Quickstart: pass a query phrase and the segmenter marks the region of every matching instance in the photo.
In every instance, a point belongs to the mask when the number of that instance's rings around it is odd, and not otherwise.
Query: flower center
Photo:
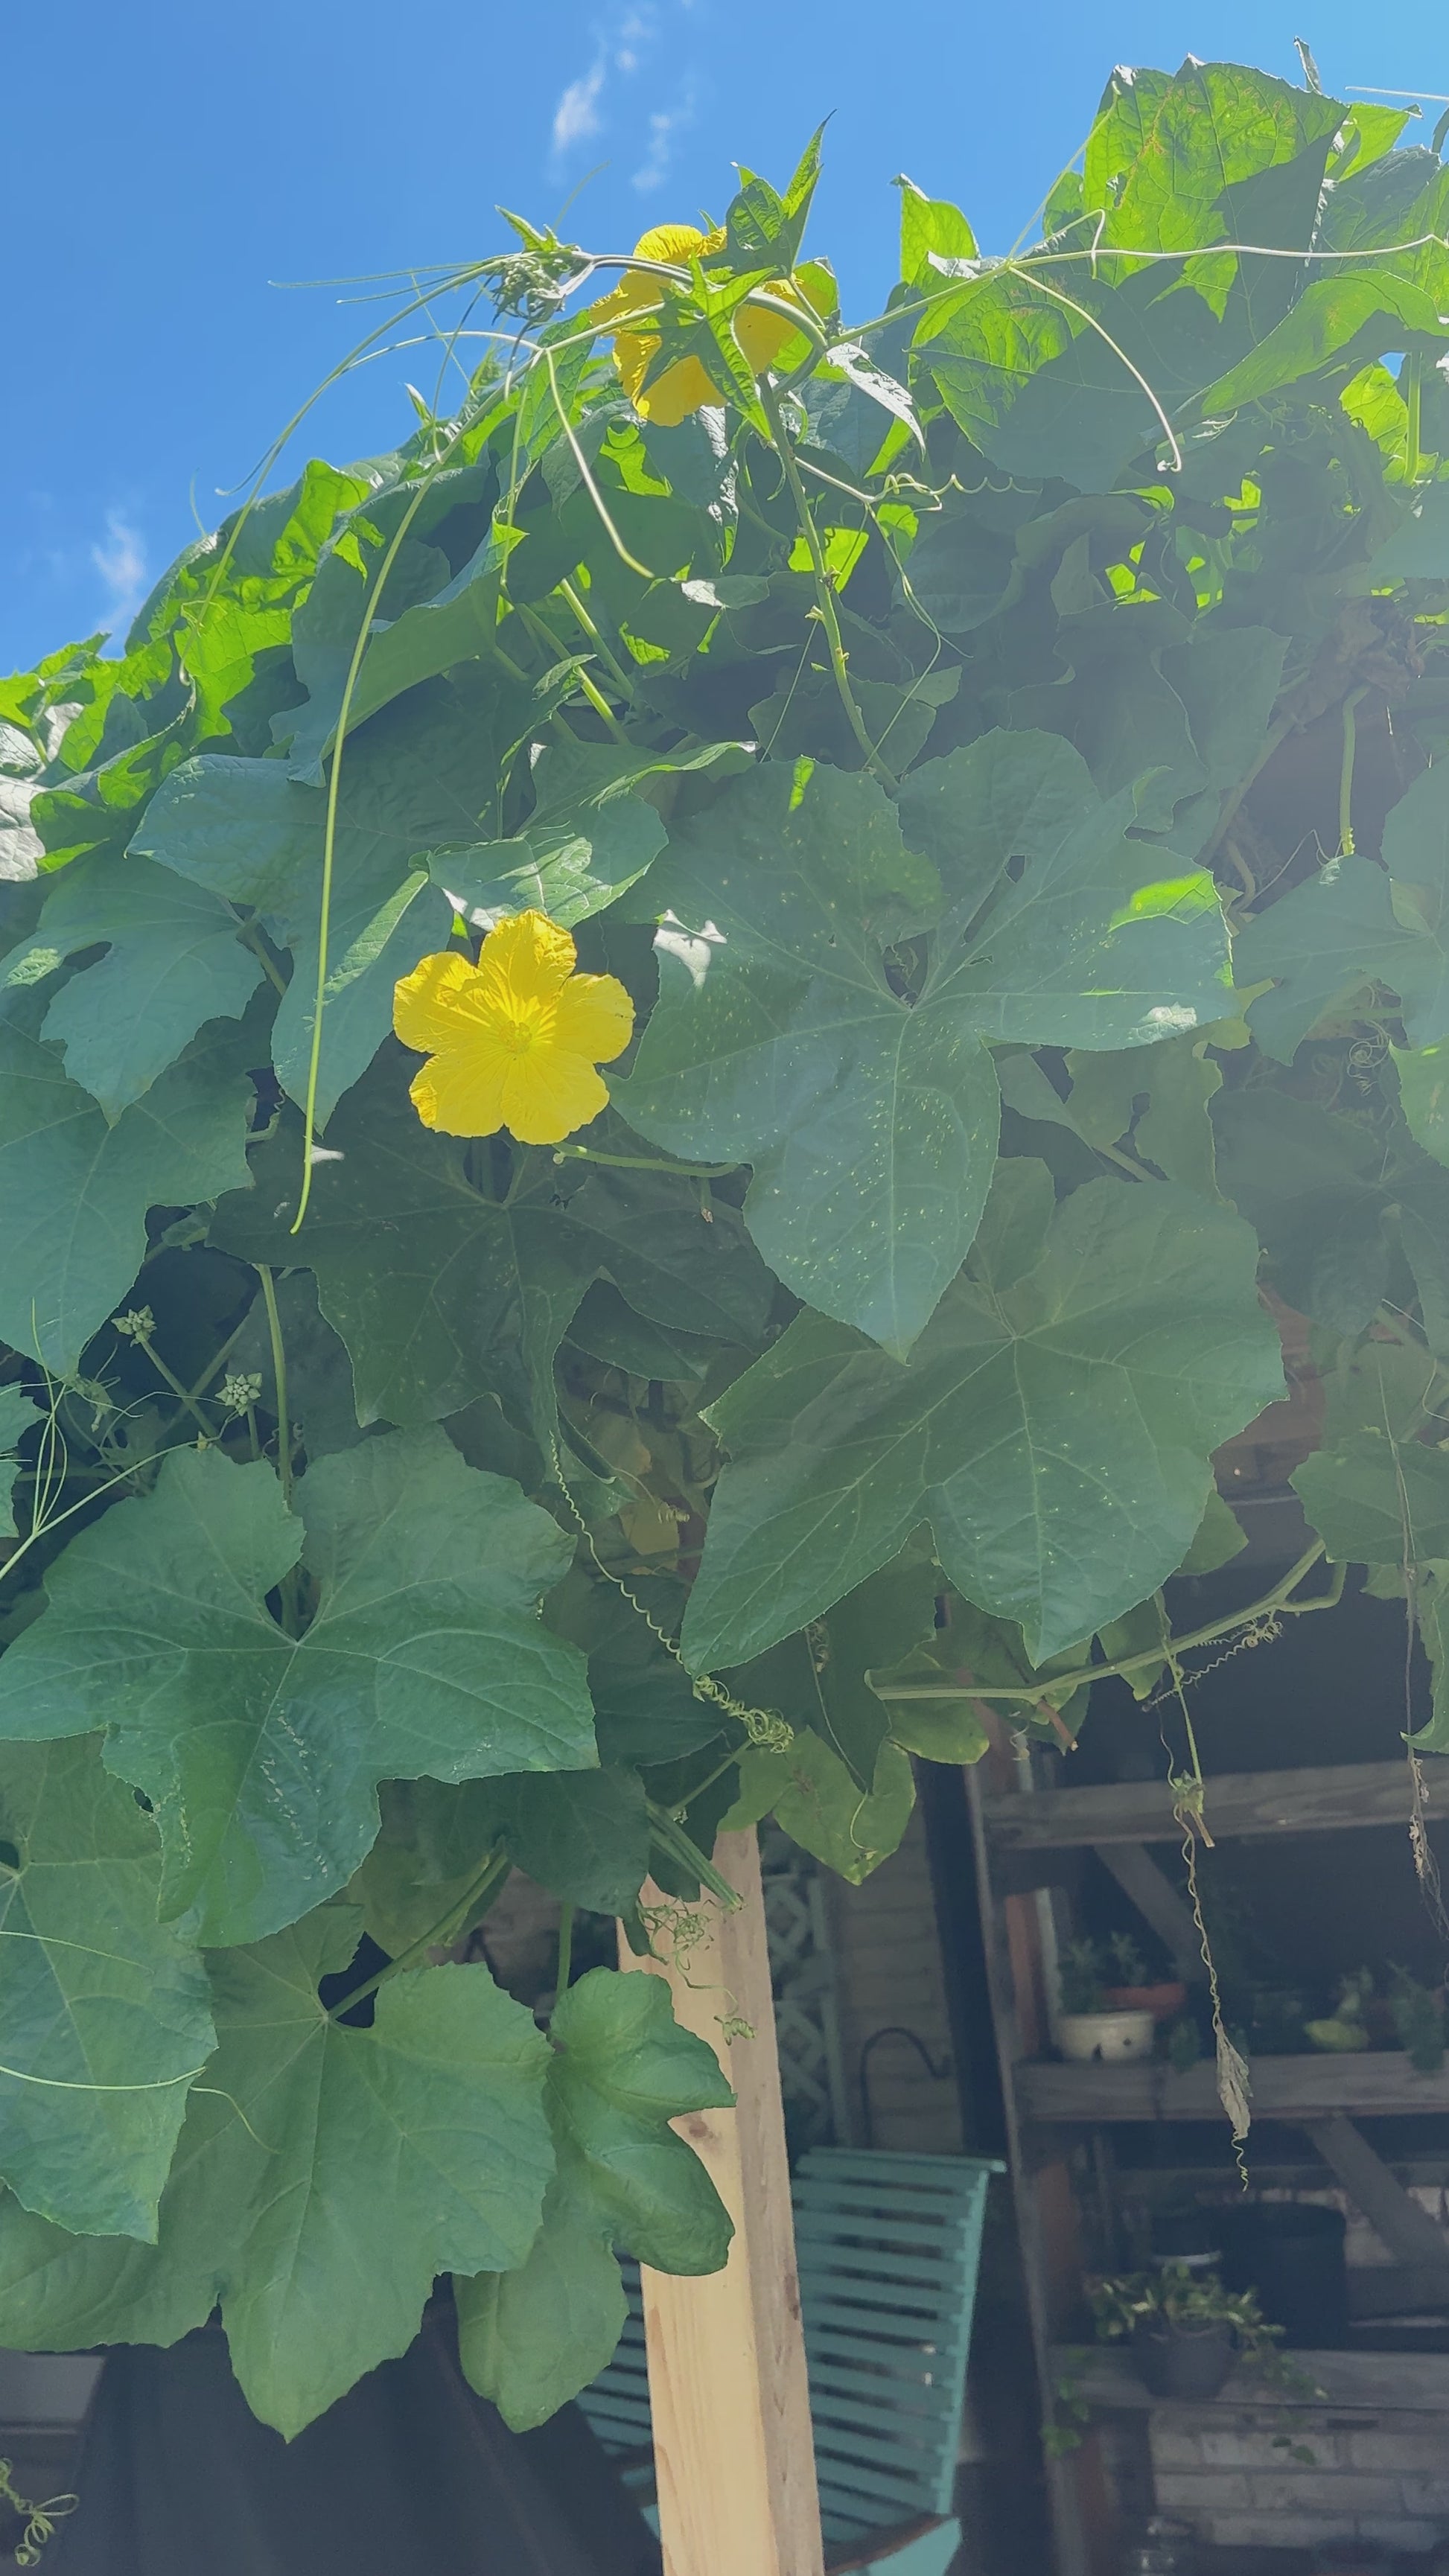
[[[516,1059],[530,1054],[547,1033],[547,1023],[551,1016],[538,1001],[515,1003],[506,1013],[499,1033],[506,1051]]]

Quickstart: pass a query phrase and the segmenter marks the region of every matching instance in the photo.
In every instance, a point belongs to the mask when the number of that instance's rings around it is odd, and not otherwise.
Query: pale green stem
[[[267,1317],[275,1384],[279,1475],[284,1501],[290,1505],[293,1485],[286,1357],[271,1268],[258,1264],[258,1270]]]
[[[835,596],[821,544],[774,389],[762,377],[760,393],[812,567],[817,606],[826,637],[832,671],[840,700],[852,733],[870,769],[891,793],[897,792],[900,783],[873,743],[851,688],[842,633]]]
[[[1000,1687],[972,1681],[969,1695],[980,1699],[1038,1702],[1046,1690],[1067,1692],[1115,1676],[1121,1676],[1161,1663],[1165,1651],[1176,1657],[1229,1634],[1275,1612],[1290,1617],[1333,1607],[1341,1596],[1345,1569],[1335,1566],[1331,1592],[1307,1602],[1293,1602],[1288,1596],[1325,1553],[1322,1541],[1316,1541],[1267,1595],[1233,1614],[1169,1642],[1168,1648],[1156,1647],[1116,1661],[1087,1666],[1067,1674],[1043,1674],[1032,1687]],[[866,1676],[878,1696],[889,1701],[928,1700],[962,1697],[962,1685],[893,1685],[881,1675]]]
[[[336,2022],[397,1975],[407,1971],[435,1947],[447,1947],[485,1896],[510,1872],[512,1864],[505,1852],[492,1852],[461,1900],[457,1901],[444,1916],[377,1973],[341,1998],[329,2011],[328,2020]]]

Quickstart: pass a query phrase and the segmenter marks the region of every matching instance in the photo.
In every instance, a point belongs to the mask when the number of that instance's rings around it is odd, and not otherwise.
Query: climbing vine
[[[466,2368],[515,2424],[537,2422],[603,2365],[623,2319],[617,2249],[678,2272],[718,2266],[729,2223],[673,2117],[724,2098],[714,2054],[674,2024],[661,1980],[571,1966],[577,1909],[618,1918],[638,1950],[728,1898],[713,1839],[765,1816],[853,1879],[900,1840],[919,1759],[974,1759],[984,1706],[1067,1744],[1105,1674],[1179,1698],[1205,1664],[1334,1605],[1350,1565],[1403,1604],[1433,1671],[1433,1707],[1405,1709],[1416,1760],[1449,1749],[1449,758],[1449,179],[1400,113],[1197,63],[1115,78],[1029,249],[989,257],[956,205],[900,183],[900,282],[882,311],[852,320],[807,233],[819,138],[782,193],[748,172],[714,231],[674,227],[602,253],[517,221],[507,255],[409,282],[364,351],[436,331],[438,376],[395,454],[263,489],[167,573],[118,654],[93,637],[0,686],[0,1434],[12,1529],[0,1583],[0,2342],[27,2349],[175,2338],[219,2306],[250,2403],[291,2433],[412,2335],[434,2276],[454,2276]],[[1284,1336],[1325,1394],[1294,1473],[1312,1543],[1260,1602],[1173,1629],[1174,1581],[1230,1562],[1242,1533],[1214,1489],[1212,1455],[1284,1394]],[[561,1901],[559,1992],[546,2030],[497,1986],[469,1938],[516,1868]],[[1189,1848],[1210,1822],[1198,1765],[1176,1785]]]

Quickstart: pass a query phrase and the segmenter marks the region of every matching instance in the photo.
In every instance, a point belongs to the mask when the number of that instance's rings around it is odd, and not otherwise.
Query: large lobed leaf
[[[162,1860],[155,1826],[129,1791],[103,1768],[98,1740],[89,1736],[42,1746],[6,1745],[0,1753],[0,1827],[15,1856],[0,1871],[0,2174],[28,2210],[78,2232],[155,2239],[157,2207],[185,2112],[189,2081],[199,2075],[215,2043],[206,1975],[193,1945],[156,1918]]]
[[[1132,796],[1102,803],[1080,754],[1054,735],[998,732],[911,775],[896,811],[873,779],[803,763],[763,767],[730,787],[702,816],[678,830],[644,888],[659,913],[660,994],[628,1081],[614,1087],[633,1125],[678,1154],[754,1164],[745,1217],[767,1261],[811,1305],[903,1355],[922,1330],[975,1235],[995,1162],[1000,1096],[988,1046],[1004,1039],[1102,1049],[1140,1045],[1222,1015],[1226,940],[1211,878],[1128,839]]]
[[[377,1780],[422,1774],[448,1780],[597,1761],[583,1656],[538,1623],[538,1601],[568,1564],[569,1541],[505,1479],[469,1469],[439,1431],[396,1433],[319,1461],[302,1481],[294,1515],[267,1464],[231,1465],[216,1451],[171,1453],[150,1496],[122,1503],[73,1541],[47,1578],[49,1606],[0,1660],[0,1738],[43,1740],[107,1727],[106,1761],[153,1803],[163,1842],[161,1911],[168,1920],[194,1910],[198,1936],[211,1944],[252,1940],[293,1920],[347,1882],[378,1830]],[[316,1609],[301,1638],[286,1634],[266,1601],[300,1563],[317,1591]]]
[[[552,1436],[552,1366],[555,1352],[592,1280],[610,1278],[634,1308],[657,1323],[752,1347],[767,1315],[772,1285],[732,1210],[720,1206],[704,1224],[697,1189],[646,1171],[596,1170],[564,1200],[549,1156],[536,1156],[526,1186],[504,1203],[473,1186],[464,1144],[423,1132],[393,1062],[384,1061],[340,1108],[328,1133],[336,1158],[317,1166],[304,1231],[290,1234],[301,1181],[299,1135],[288,1125],[255,1156],[256,1187],[219,1207],[211,1238],[227,1250],[260,1262],[304,1259],[317,1274],[319,1305],[351,1357],[359,1420],[413,1423],[449,1415],[489,1389],[534,1404],[545,1444]]]
[[[350,1909],[329,1908],[255,1948],[234,1949],[211,1963],[219,2046],[190,2107],[162,2205],[155,2247],[71,2236],[7,2198],[0,2200],[0,2336],[19,2349],[72,2349],[103,2341],[171,2342],[206,2319],[219,2299],[237,2376],[254,2411],[290,2438],[379,2362],[408,2348],[436,2273],[518,2265],[535,2237],[554,2155],[543,2098],[549,2050],[528,2013],[501,1993],[483,1967],[446,1967],[403,1976],[380,1990],[371,2029],[345,2028],[327,2018],[317,1981],[347,1968],[358,1923]]]
[[[733,2227],[704,2164],[668,2126],[681,2113],[729,2106],[733,2097],[713,2050],[676,2025],[665,1986],[653,1976],[598,1970],[586,1976],[561,1999],[550,2024],[551,2060],[546,2100],[558,2160],[538,2237],[521,2268],[456,2283],[461,2355],[466,2375],[517,2430],[538,2424],[598,2374],[614,2351],[624,2320],[624,2297],[613,2249],[618,2245],[659,2269],[688,2276],[719,2270],[726,2259]]]
[[[252,1058],[254,1014],[240,1026],[218,1021],[114,1121],[63,1070],[58,1051],[38,1034],[44,999],[22,986],[0,998],[0,1333],[11,1346],[63,1376],[73,1371],[86,1342],[124,1297],[145,1257],[147,1212],[156,1205],[190,1205],[247,1185],[246,1144],[254,1093],[244,1069]]]
[[[953,1286],[904,1369],[840,1324],[804,1314],[711,1411],[732,1460],[721,1479],[681,1642],[694,1670],[763,1650],[813,1618],[897,1551],[929,1519],[942,1568],[972,1601],[1020,1624],[1037,1663],[1144,1599],[1182,1560],[1199,1524],[1211,1481],[1210,1452],[1283,1390],[1277,1335],[1256,1301],[1256,1240],[1238,1219],[1169,1185],[1088,1184],[1053,1215],[1050,1178],[1039,1163],[1004,1164],[969,1271]]]
[[[1261,1046],[1286,1063],[1329,1007],[1378,982],[1398,995],[1410,1046],[1427,1047],[1449,1035],[1449,771],[1438,762],[1421,774],[1388,816],[1383,835],[1383,865],[1356,855],[1339,856],[1252,921],[1236,943],[1237,974],[1242,985],[1276,979],[1276,989],[1254,1001],[1248,1017]]]

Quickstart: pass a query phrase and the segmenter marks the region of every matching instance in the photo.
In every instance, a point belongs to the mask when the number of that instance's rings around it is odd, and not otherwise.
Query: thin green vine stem
[[[882,758],[869,733],[852,690],[837,604],[824,553],[774,387],[762,376],[759,389],[777,453],[794,504],[799,530],[810,558],[818,611],[825,631],[833,676],[845,715],[869,769],[893,795],[899,789],[899,779]]]
[[[1356,708],[1368,691],[1362,685],[1347,694],[1342,704],[1342,742],[1338,810],[1339,839],[1338,856],[1354,855],[1355,846],[1352,822],[1352,799],[1356,758]]]
[[[1132,1154],[1113,1145],[1098,1145],[1093,1149],[1101,1156],[1119,1167],[1136,1181],[1149,1181],[1152,1176],[1142,1164]]]
[[[238,937],[241,944],[248,948],[262,966],[265,974],[279,995],[286,994],[286,982],[268,951],[257,923],[252,920],[242,920],[238,913]],[[227,907],[236,914],[236,906]]]
[[[1406,450],[1405,467],[1406,479],[1410,486],[1416,485],[1420,478],[1422,462],[1422,354],[1416,350],[1409,353],[1406,362]]]
[[[272,1271],[267,1265],[257,1264],[266,1312],[275,1384],[279,1475],[284,1501],[290,1505],[293,1485],[286,1357]]]
[[[629,748],[629,737],[588,672],[581,664],[576,675],[583,693],[619,744]],[[547,648],[562,661],[572,659],[562,641],[553,634],[531,603],[518,603],[518,611],[531,631],[542,638]]]
[[[366,596],[343,687],[334,732],[324,828],[314,1014],[304,1107],[303,1164],[298,1209],[289,1232],[299,1234],[310,1202],[323,1025],[329,964],[330,927],[340,789],[351,706],[386,582],[409,531],[443,464],[470,424],[461,414],[442,440],[418,484],[381,559],[371,592]]]
[[[562,1146],[553,1150],[553,1160],[557,1164],[570,1160],[579,1160],[610,1167],[652,1170],[680,1177],[708,1179],[725,1177],[741,1168],[738,1163],[707,1165],[684,1164],[660,1158],[611,1154],[580,1146]]]
[[[653,1838],[665,1852],[698,1881],[728,1912],[738,1911],[742,1902],[741,1897],[694,1842],[675,1814],[651,1799],[645,1799],[646,1811]]]
[[[132,1336],[158,1374],[177,1397],[199,1427],[208,1443],[214,1443],[218,1437],[217,1428],[205,1415],[189,1390],[156,1349],[149,1333],[137,1326],[132,1327]]]
[[[1179,1656],[1252,1624],[1275,1611],[1285,1616],[1302,1615],[1336,1606],[1342,1592],[1345,1567],[1334,1567],[1334,1586],[1327,1594],[1305,1602],[1292,1602],[1290,1594],[1326,1552],[1321,1539],[1313,1544],[1269,1593],[1239,1611],[1170,1641],[1169,1656]],[[1154,1647],[1115,1661],[1086,1666],[1066,1674],[1043,1674],[1034,1687],[1007,1687],[971,1682],[971,1696],[988,1700],[1038,1702],[1046,1690],[1065,1692],[1161,1663],[1164,1648]],[[882,1675],[873,1673],[866,1676],[876,1694],[888,1702],[961,1698],[961,1688],[947,1684],[893,1685]]]
[[[560,1907],[554,2008],[555,2012],[567,1993],[571,1979],[575,1909],[573,1903],[564,1900]]]
[[[558,591],[583,631],[595,645],[601,658],[626,700],[633,701],[634,683],[618,660],[571,580],[566,578],[558,583]]]
[[[483,1899],[489,1896],[509,1873],[513,1865],[506,1851],[497,1848],[490,1853],[464,1895],[437,1922],[374,1975],[351,1990],[329,2009],[327,2019],[335,2023],[399,1974],[408,1971],[433,1948],[448,1945]]]
[[[249,1317],[245,1315],[210,1360],[198,1379],[192,1383],[188,1393],[194,1399],[200,1398],[220,1373],[237,1342],[246,1331]]]
[[[24,1538],[15,1545],[0,1567],[0,1579],[8,1578],[34,1544],[80,1512],[89,1509],[106,1492],[134,1480],[136,1470],[134,1465],[114,1473],[95,1491],[83,1495],[74,1503],[61,1510],[38,1519]]]

